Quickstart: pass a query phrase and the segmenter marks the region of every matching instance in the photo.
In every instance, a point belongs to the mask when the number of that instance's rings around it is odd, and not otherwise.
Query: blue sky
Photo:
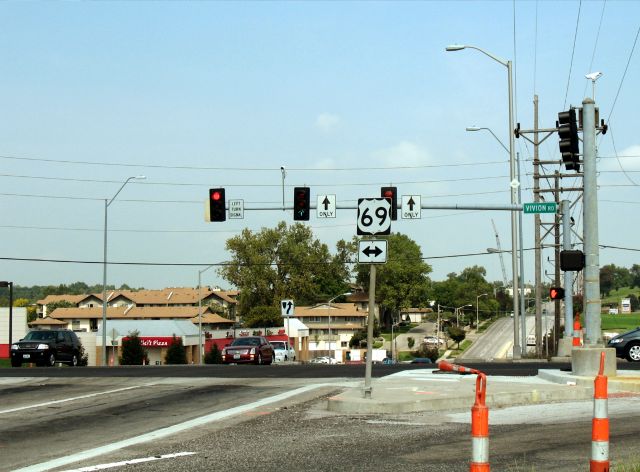
[[[640,52],[631,53],[640,25],[640,2],[623,1],[509,2],[4,2],[0,4],[0,62],[3,66],[0,90],[0,240],[0,278],[22,285],[102,281],[102,265],[26,261],[9,259],[102,260],[104,199],[112,197],[127,177],[144,174],[146,181],[129,183],[109,208],[109,261],[195,264],[202,266],[109,266],[109,283],[154,288],[195,285],[199,268],[229,259],[223,243],[244,228],[272,227],[281,220],[293,223],[291,211],[246,211],[244,219],[215,224],[203,221],[208,188],[225,186],[228,199],[244,199],[245,205],[279,207],[282,197],[280,166],[286,166],[285,197],[290,205],[294,186],[310,185],[312,196],[335,193],[339,204],[354,204],[358,198],[378,196],[380,185],[395,184],[401,195],[420,194],[424,203],[489,205],[509,203],[509,157],[488,132],[465,132],[467,126],[489,127],[507,145],[508,131],[506,68],[475,51],[445,52],[447,44],[471,44],[515,63],[516,120],[527,130],[533,126],[533,94],[540,96],[540,127],[553,128],[559,111],[579,104],[593,92],[585,73],[603,71],[595,89],[601,117],[610,120],[611,132],[598,139],[600,244],[637,249],[640,155],[637,121]],[[498,256],[438,257],[484,251],[496,245],[491,219],[496,223],[503,249],[511,248],[509,216],[506,212],[423,210],[421,220],[394,222],[392,228],[418,241],[437,281],[476,263],[487,268],[489,280],[502,279]],[[333,248],[338,239],[351,239],[356,229],[356,210],[341,210],[336,219],[310,219],[315,236]],[[521,158],[523,202],[532,201],[532,147],[520,139],[515,143]],[[600,262],[627,266],[640,262],[636,251],[601,249]],[[559,159],[555,134],[540,147],[541,159]],[[524,214],[524,247],[533,247],[533,216]],[[229,288],[211,269],[203,274],[203,282]],[[533,281],[533,251],[525,255],[525,279]],[[573,215],[580,225],[582,207],[578,202]],[[563,187],[575,186],[574,179],[564,179]],[[504,259],[510,279],[510,257]],[[562,197],[575,200],[575,192]]]

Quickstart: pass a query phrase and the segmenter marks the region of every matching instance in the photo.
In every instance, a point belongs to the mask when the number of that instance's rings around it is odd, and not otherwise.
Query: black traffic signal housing
[[[570,110],[558,113],[558,134],[560,139],[559,144],[559,148],[566,170],[571,170],[580,171],[579,154],[579,145],[578,130],[576,118],[576,111],[572,107]]]
[[[565,298],[565,292],[564,288],[560,287],[551,287],[549,293],[551,301],[552,300],[561,300]]]
[[[214,188],[209,190],[209,203],[210,221],[215,222],[220,222],[226,220],[226,213],[225,188]]]
[[[389,199],[391,204],[391,213],[390,213],[392,222],[397,220],[397,187],[391,186],[387,187],[381,187],[381,197]]]
[[[310,187],[294,187],[294,221],[308,221],[310,218]]]
[[[585,266],[585,256],[583,252],[579,250],[562,250],[560,253],[560,262],[561,270],[566,271],[581,271]]]

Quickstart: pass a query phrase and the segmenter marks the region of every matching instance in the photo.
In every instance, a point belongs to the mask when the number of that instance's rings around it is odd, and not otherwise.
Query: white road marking
[[[74,401],[82,399],[90,398],[102,395],[111,394],[143,387],[141,386],[131,386],[102,392],[98,392],[65,399],[57,400],[31,405],[4,410],[0,410],[0,414],[4,414],[19,411],[36,408],[49,406],[55,404]],[[150,384],[146,386],[150,386]]]
[[[333,385],[326,383],[308,385],[251,403],[239,406],[207,415],[131,438],[62,457],[16,470],[13,472],[37,472],[49,470],[109,453],[127,447],[159,439],[196,427],[246,412],[253,409],[281,401],[300,394],[322,387]]]
[[[63,472],[90,472],[125,466],[154,461],[186,456],[197,454],[194,452],[181,452],[179,453],[168,454],[157,456],[134,459],[118,462],[103,464],[75,469],[70,469]]]

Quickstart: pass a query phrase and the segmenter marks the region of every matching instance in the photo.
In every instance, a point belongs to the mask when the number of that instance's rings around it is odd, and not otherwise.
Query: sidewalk
[[[436,369],[425,369],[404,371],[385,377],[372,380],[372,397],[366,400],[363,395],[363,384],[350,388],[328,400],[327,407],[329,411],[352,414],[396,414],[423,411],[435,411],[469,409],[474,404],[476,379],[476,375],[462,375],[455,373],[443,373]],[[487,388],[486,403],[489,408],[579,400],[593,399],[593,377],[581,377],[557,370],[541,370],[538,376],[519,377],[491,376],[487,377]],[[609,378],[609,392],[635,392],[640,394],[640,374],[636,371],[618,371],[618,376]]]

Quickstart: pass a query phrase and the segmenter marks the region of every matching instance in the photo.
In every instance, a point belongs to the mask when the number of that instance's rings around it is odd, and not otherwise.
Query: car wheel
[[[639,362],[640,360],[640,344],[636,343],[629,346],[628,347],[626,353],[626,359],[632,362]]]
[[[21,361],[15,360],[11,360],[11,363],[12,367],[21,367]]]
[[[45,365],[49,367],[53,367],[55,364],[56,361],[55,354],[51,352],[46,360],[46,364]]]

